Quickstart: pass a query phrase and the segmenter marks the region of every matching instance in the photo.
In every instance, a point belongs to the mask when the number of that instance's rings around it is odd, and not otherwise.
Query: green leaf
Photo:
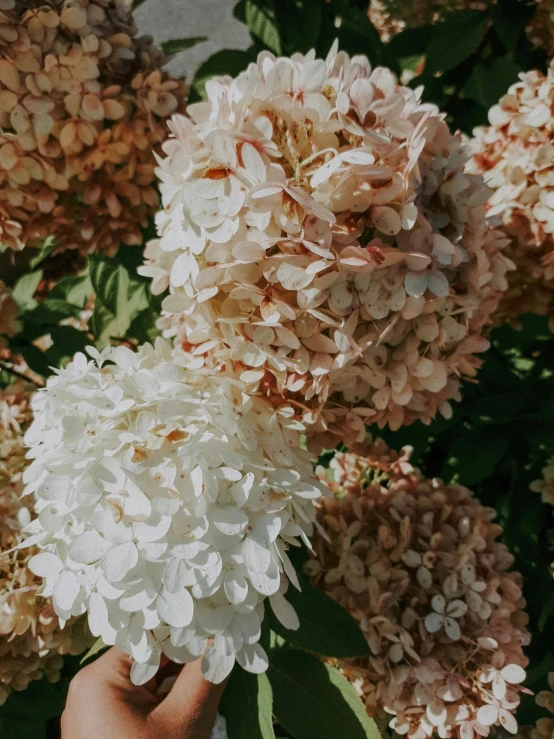
[[[360,53],[368,56],[372,64],[382,63],[384,56],[384,45],[377,31],[370,21],[366,13],[356,8],[348,7],[335,34],[339,40],[339,46],[351,55]]]
[[[129,287],[129,277],[127,272],[124,267],[114,260],[101,255],[89,257],[89,263],[90,277],[97,301],[100,301],[104,307],[113,314],[117,315],[123,306],[122,304],[126,299],[127,292]]]
[[[489,395],[466,404],[463,409],[464,415],[473,420],[477,420],[487,423],[504,423],[519,419],[537,410],[525,396],[512,393],[502,393],[497,395]]]
[[[497,102],[500,97],[506,93],[511,84],[518,81],[518,77],[520,70],[519,66],[512,60],[509,55],[496,57],[488,61],[479,61],[474,67],[469,78],[462,89],[463,95],[474,100],[488,108]]]
[[[29,261],[29,265],[30,269],[33,269],[39,265],[54,250],[56,245],[53,237],[49,236],[45,240],[42,246],[36,255]]]
[[[137,339],[141,343],[149,342],[153,343],[160,334],[160,330],[156,327],[156,323],[160,315],[160,310],[153,307],[150,307],[138,313],[129,326],[128,333],[130,337]]]
[[[300,625],[299,630],[289,630],[282,625],[271,611],[269,611],[269,622],[272,630],[285,639],[288,643],[305,650],[329,657],[340,658],[350,658],[370,656],[371,651],[359,625],[347,611],[323,592],[311,585],[309,580],[303,573],[298,572],[302,593],[291,587],[287,591],[286,597],[298,614]]]
[[[252,36],[258,39],[266,47],[273,52],[278,55],[282,53],[282,47],[280,35],[276,19],[276,12],[273,0],[246,0],[244,8],[245,20],[247,26]]]
[[[307,52],[316,45],[321,27],[322,17],[322,3],[318,0],[279,0],[276,6],[278,25],[283,48],[282,53],[291,54],[295,52]]]
[[[169,56],[190,49],[197,45],[206,41],[208,37],[187,37],[189,38],[172,39],[166,42],[160,44],[160,46],[165,55]]]
[[[76,276],[67,277],[59,281],[50,291],[48,295],[48,299],[58,299],[63,300],[82,309],[93,292],[93,286],[88,271],[83,274]]]
[[[526,0],[499,0],[493,5],[492,14],[495,32],[508,51],[513,52],[516,50],[519,40],[525,34],[526,28],[533,15],[536,11],[536,6]]]
[[[336,739],[341,736],[350,739],[376,739],[380,736],[376,724],[368,715],[354,688],[338,670],[322,662],[314,656],[298,650],[284,648],[272,652],[268,673],[273,692],[275,716],[284,729],[297,739]]]
[[[252,55],[245,51],[229,49],[217,52],[206,60],[199,68],[192,83],[192,88],[196,94],[197,98],[205,99],[205,85],[207,81],[213,77],[226,74],[235,76],[245,69],[253,59]]]
[[[453,69],[463,62],[478,49],[487,31],[488,25],[488,14],[480,11],[460,10],[449,14],[445,20],[434,27],[430,44],[427,51],[425,70],[426,75]]]
[[[33,309],[23,314],[23,318],[27,321],[46,326],[51,326],[66,318],[78,318],[81,311],[81,308],[59,299],[52,299],[36,305]]]
[[[275,735],[273,730],[272,715],[273,697],[270,683],[266,674],[255,675],[247,672],[237,665],[234,669],[225,690],[219,709],[221,714],[225,717],[227,724],[227,731],[229,739],[274,739]]]
[[[478,431],[469,432],[452,445],[449,450],[450,458],[442,469],[441,477],[446,480],[451,480],[455,472],[457,482],[467,486],[471,486],[491,476],[496,466],[505,455],[508,444],[507,440],[496,435],[492,435],[488,430],[482,429]]]
[[[386,49],[393,57],[398,58],[411,57],[416,55],[421,56],[425,53],[432,37],[434,27],[430,25],[407,28],[394,36],[386,45]]]
[[[134,275],[130,277],[129,273],[123,265],[116,260],[101,256],[89,257],[89,267],[91,280],[96,294],[96,299],[94,311],[90,324],[93,332],[96,336],[96,342],[99,347],[104,347],[112,338],[121,338],[125,336],[132,322],[139,313],[148,308],[151,295],[147,281]]]
[[[99,656],[101,652],[102,652],[109,648],[103,641],[99,636],[90,649],[81,657],[80,661],[80,665],[83,665],[93,658]]]
[[[22,310],[29,310],[33,308],[37,305],[37,301],[33,297],[43,276],[43,270],[36,270],[36,271],[28,273],[19,278],[14,287],[12,295],[14,299]]]

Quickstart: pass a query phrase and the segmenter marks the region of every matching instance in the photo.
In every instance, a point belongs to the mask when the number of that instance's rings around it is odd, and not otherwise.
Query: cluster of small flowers
[[[166,137],[166,118],[184,105],[186,86],[160,70],[164,59],[149,37],[137,38],[128,0],[54,0],[46,5],[38,0],[0,0],[0,229],[0,240],[14,250],[40,245],[46,236],[54,236],[59,249],[79,249],[86,253],[100,249],[113,254],[121,244],[141,244],[141,228],[158,207],[153,150]]]
[[[368,659],[338,663],[348,677],[357,686],[371,713],[393,715],[390,725],[396,733],[420,739],[433,736],[470,738],[488,735],[491,726],[502,726],[512,733],[518,729],[514,716],[527,662],[521,648],[529,640],[519,574],[507,572],[514,559],[497,539],[502,529],[492,521],[495,512],[480,505],[470,491],[458,485],[444,485],[439,479],[427,480],[410,463],[410,447],[397,454],[380,441],[370,442],[366,448],[334,455],[329,470],[318,469],[321,479],[331,478],[329,485],[335,497],[323,500],[318,518],[328,538],[316,534],[313,546],[318,557],[305,564],[315,583],[351,612],[364,631],[374,656]]]
[[[264,399],[250,395],[248,386],[229,371],[220,374],[201,367],[202,362],[158,339],[155,346],[143,345],[136,353],[125,347],[88,350],[92,361],[80,353],[33,397],[34,422],[24,436],[32,461],[25,471],[26,493],[35,493],[38,519],[30,524],[28,542],[42,548],[29,564],[34,573],[45,578],[44,596],[52,596],[56,612],[63,621],[86,611],[91,632],[133,656],[132,681],[143,684],[156,673],[162,652],[178,664],[203,657],[203,672],[212,683],[224,680],[237,660],[247,671],[262,672],[267,666],[267,657],[259,642],[265,597],[284,624],[296,629],[299,621],[284,595],[289,582],[299,585],[286,548],[308,542],[315,518],[314,504],[325,487],[316,479],[309,454],[299,449],[297,430]]]
[[[42,583],[28,568],[29,559],[38,551],[34,548],[9,551],[21,543],[24,537],[23,527],[31,520],[31,503],[22,502],[22,474],[26,463],[23,433],[31,418],[29,402],[31,388],[19,381],[0,394],[0,705],[4,703],[12,691],[25,689],[30,682],[45,676],[54,683],[58,678],[63,661],[62,654],[79,652],[86,648],[90,638],[82,620],[72,622],[62,631],[51,603],[39,594]]]
[[[521,75],[519,79],[489,112],[490,126],[475,129],[472,146],[475,151],[467,171],[482,173],[487,183],[494,191],[488,202],[488,212],[492,223],[498,224],[511,241],[507,251],[517,268],[509,274],[509,288],[502,300],[495,317],[499,322],[508,321],[516,325],[520,315],[530,312],[549,316],[551,330],[554,330],[554,123],[550,109],[554,100],[554,63],[552,63],[546,76],[536,70]]]
[[[154,293],[170,288],[160,327],[181,346],[210,364],[227,363],[243,369],[245,381],[256,384],[274,403],[292,402],[302,420],[336,436],[363,439],[366,421],[395,428],[419,419],[428,424],[438,411],[449,418],[451,399],[459,397],[460,378],[473,377],[488,343],[481,332],[506,285],[505,274],[511,265],[502,253],[503,239],[486,225],[484,206],[488,194],[481,177],[463,174],[466,152],[459,137],[452,136],[436,106],[420,102],[419,93],[397,84],[389,69],[372,69],[365,56],[350,57],[333,46],[325,62],[312,53],[279,59],[266,51],[237,78],[214,78],[206,86],[209,101],[188,106],[189,117],[173,116],[159,171],[164,210],[157,215],[159,238],[148,244],[142,274],[152,277]]]
[[[12,337],[19,333],[22,327],[18,318],[20,311],[18,306],[12,295],[11,289],[0,280],[0,348],[6,347],[6,337]]]
[[[532,491],[540,494],[543,502],[554,506],[554,457],[551,457],[548,461],[546,466],[542,470],[542,479],[535,480],[531,483],[530,488]]]

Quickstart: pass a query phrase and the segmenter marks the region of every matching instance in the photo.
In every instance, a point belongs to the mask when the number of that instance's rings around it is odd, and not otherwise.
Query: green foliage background
[[[515,568],[523,574],[533,642],[527,652],[530,659],[527,687],[536,692],[546,688],[547,673],[554,670],[554,584],[550,567],[554,534],[553,512],[529,488],[554,450],[554,338],[541,317],[524,316],[519,331],[507,326],[495,329],[477,384],[468,384],[451,420],[437,419],[428,428],[419,423],[395,432],[377,432],[393,446],[413,445],[415,461],[428,476],[458,481],[474,490],[483,503],[496,508],[506,542],[515,556]],[[313,48],[324,57],[335,38],[349,54],[365,53],[375,65],[387,65],[399,75],[410,72],[412,87],[424,86],[423,97],[446,111],[451,127],[470,134],[473,127],[487,122],[487,111],[517,78],[519,72],[534,68],[546,70],[546,55],[529,44],[524,31],[536,7],[520,0],[500,0],[484,11],[464,10],[449,13],[436,25],[407,28],[385,45],[367,17],[367,2],[353,0],[239,0],[234,15],[249,27],[253,42],[250,49],[219,51],[202,65],[191,85],[191,100],[202,98],[206,81],[215,74],[236,75],[264,49],[287,55]],[[352,619],[330,600],[304,582],[304,594],[293,599],[302,619],[302,628],[292,635],[270,618],[266,635],[272,664],[266,677],[234,671],[222,704],[231,739],[269,739],[289,736],[298,739],[377,737],[377,732],[351,687],[338,672],[317,659],[318,654],[339,657],[364,655],[368,650]],[[56,245],[47,240],[41,252],[0,253],[0,276],[11,285],[22,312],[23,330],[9,344],[43,378],[90,342],[100,347],[123,339],[136,344],[156,337],[155,323],[163,296],[152,297],[147,280],[136,274],[142,250],[123,246],[116,257],[93,256],[73,275],[59,280],[47,295],[35,296],[45,277],[61,268],[50,255]],[[79,666],[79,660],[69,659],[60,684],[34,683],[26,692],[12,696],[0,713],[0,736],[4,739],[40,739],[58,736],[56,716],[61,712],[69,679]],[[78,317],[93,292],[97,298],[88,334],[59,322]],[[519,725],[533,723],[540,714],[531,697],[525,697],[518,715]],[[180,51],[204,39],[179,39],[166,45],[166,52]],[[51,347],[42,352],[32,342],[48,333],[53,339]],[[0,373],[2,386],[14,379],[7,366]],[[272,712],[278,721],[275,735]]]

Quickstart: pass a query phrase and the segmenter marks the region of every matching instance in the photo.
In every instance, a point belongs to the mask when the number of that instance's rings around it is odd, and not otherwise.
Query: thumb
[[[179,732],[178,736],[185,736],[189,739],[209,739],[215,722],[218,707],[225,688],[226,682],[216,685],[206,680],[201,672],[201,658],[194,662],[186,664],[179,674],[169,694],[154,710],[150,716],[150,720],[154,722],[159,721],[171,731]]]

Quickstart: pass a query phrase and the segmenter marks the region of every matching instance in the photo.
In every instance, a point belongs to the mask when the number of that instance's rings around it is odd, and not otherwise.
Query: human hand
[[[114,647],[94,662],[81,670],[73,679],[70,685],[66,706],[61,721],[62,739],[210,739],[224,685],[212,685],[201,674],[200,660],[186,665],[180,671],[170,692],[164,697],[157,695],[158,685],[164,674],[164,667],[160,672],[160,676],[141,686],[132,685],[130,678],[131,660]]]

